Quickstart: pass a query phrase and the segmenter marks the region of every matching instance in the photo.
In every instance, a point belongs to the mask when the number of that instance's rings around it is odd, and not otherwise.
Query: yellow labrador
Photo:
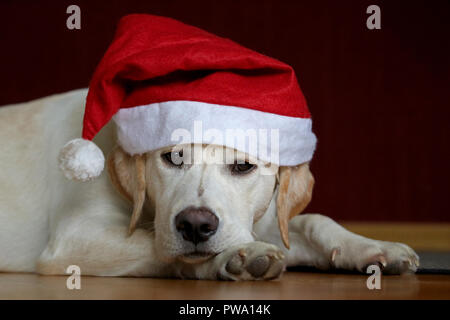
[[[114,128],[110,125],[104,128],[95,141],[108,156],[108,174],[103,174],[99,179],[86,183],[67,181],[57,169],[58,152],[65,142],[79,135],[87,89],[82,89],[29,102],[0,108],[0,243],[0,271],[21,272],[36,272],[42,274],[64,274],[68,265],[78,265],[83,275],[174,277],[206,279],[252,280],[277,278],[287,266],[312,266],[322,269],[339,268],[363,271],[367,265],[377,263],[388,273],[415,272],[419,258],[412,249],[404,244],[372,240],[349,232],[329,218],[316,214],[296,215],[303,210],[311,199],[314,180],[307,163],[294,167],[280,167],[272,174],[262,173],[270,164],[256,160],[250,163],[244,154],[217,146],[179,146],[175,149],[165,149],[131,157],[114,145]],[[174,160],[174,155],[182,159],[190,155],[195,148],[204,154],[200,161],[189,164]],[[237,160],[235,164],[223,164],[212,161],[208,158],[230,153]]]

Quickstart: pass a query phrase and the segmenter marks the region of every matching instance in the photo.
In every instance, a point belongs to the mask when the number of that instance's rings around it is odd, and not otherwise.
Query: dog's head
[[[307,163],[296,167],[277,167],[259,160],[249,158],[246,154],[225,147],[209,145],[186,145],[181,147],[163,149],[142,155],[129,156],[118,146],[108,156],[108,169],[112,183],[120,193],[133,203],[133,211],[130,224],[130,234],[134,231],[146,203],[152,210],[157,254],[166,261],[179,260],[190,263],[200,262],[234,245],[253,241],[252,226],[266,211],[278,186],[277,209],[279,227],[284,244],[289,247],[287,226],[289,219],[302,211],[310,201],[314,182]]]

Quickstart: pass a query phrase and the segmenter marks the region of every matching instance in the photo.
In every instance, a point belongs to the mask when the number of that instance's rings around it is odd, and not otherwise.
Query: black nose
[[[206,241],[216,232],[219,222],[217,217],[212,211],[207,208],[203,207],[195,208],[197,207],[188,207],[177,214],[175,221],[176,228],[178,232],[180,232],[184,239],[191,242],[195,244]]]

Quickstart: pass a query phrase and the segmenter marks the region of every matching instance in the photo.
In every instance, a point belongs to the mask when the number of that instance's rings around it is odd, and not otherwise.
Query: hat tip
[[[58,160],[59,162],[59,166],[66,178],[71,180],[84,181],[82,182],[88,181],[100,176],[104,168],[105,159],[103,153],[97,145],[92,141],[80,138],[78,138],[70,141],[64,145],[59,154]]]

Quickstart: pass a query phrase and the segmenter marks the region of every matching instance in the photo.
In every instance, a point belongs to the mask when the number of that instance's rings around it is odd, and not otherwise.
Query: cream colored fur
[[[412,249],[403,244],[371,240],[349,232],[327,217],[315,214],[294,215],[305,208],[311,197],[313,180],[307,164],[294,168],[280,168],[279,174],[260,174],[267,164],[259,161],[255,171],[243,176],[231,176],[226,165],[212,164],[205,159],[200,163],[181,169],[171,168],[162,162],[161,154],[168,150],[159,150],[140,156],[130,157],[115,147],[114,127],[108,124],[94,140],[108,157],[108,168],[111,180],[106,171],[96,180],[85,183],[67,181],[57,167],[57,155],[64,143],[80,135],[84,103],[87,91],[83,89],[48,97],[29,102],[0,108],[0,272],[35,272],[43,274],[64,274],[68,265],[79,265],[83,275],[177,277],[240,280],[277,278],[286,266],[304,265],[327,269],[333,267],[363,271],[368,264],[377,263],[385,266],[384,271],[392,273],[415,271],[418,258]],[[220,222],[216,234],[195,248],[193,244],[184,240],[175,230],[173,221],[176,214],[188,206],[206,206],[215,212]],[[220,146],[199,146],[206,153],[224,151]],[[198,258],[189,254],[195,249],[210,252],[210,256]],[[283,233],[283,241],[277,224]],[[238,152],[237,157],[246,157]]]

